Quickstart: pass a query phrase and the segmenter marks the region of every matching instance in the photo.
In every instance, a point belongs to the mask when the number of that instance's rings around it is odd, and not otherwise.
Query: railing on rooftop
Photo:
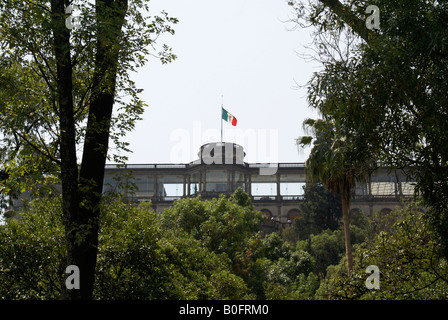
[[[156,168],[163,169],[169,169],[171,168],[176,169],[180,169],[184,168],[185,169],[190,167],[197,166],[199,163],[192,162],[187,164],[163,164],[165,163],[157,164],[106,164],[104,169],[158,169]],[[289,168],[302,168],[306,167],[304,163],[246,163],[242,164],[244,167],[253,168],[268,168],[272,167]]]
[[[176,168],[174,169],[181,168],[187,168],[189,164],[106,164],[104,169],[154,169],[158,168],[163,169]]]
[[[178,199],[185,198],[192,198],[197,197],[200,193],[204,199],[215,197],[217,197],[221,194],[218,192],[203,192],[194,194],[182,196],[156,196],[148,197],[148,195],[133,195],[129,197],[136,201],[147,201],[160,202],[158,201],[167,202],[174,201]],[[305,200],[303,195],[286,196],[264,195],[252,195],[251,197],[252,201],[257,202],[266,202],[287,201],[295,202]],[[369,196],[354,196],[351,201],[399,201],[405,199],[410,199],[411,197],[406,195],[402,196]],[[230,194],[224,193],[228,196]]]

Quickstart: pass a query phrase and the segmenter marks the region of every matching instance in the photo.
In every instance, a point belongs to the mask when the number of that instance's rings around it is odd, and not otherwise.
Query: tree
[[[302,250],[294,250],[294,247],[282,239],[278,232],[275,232],[256,239],[256,245],[250,245],[247,251],[250,251],[251,255],[246,264],[246,272],[241,275],[258,299],[301,299],[308,298],[313,293],[307,290],[310,286],[314,288],[315,280],[313,272],[314,270],[314,262],[309,253]]]
[[[298,221],[296,218],[298,226],[302,220],[301,218],[310,219],[310,223],[315,226],[315,230],[314,235],[326,229],[335,230],[339,227],[339,224],[342,214],[341,202],[340,197],[329,191],[320,183],[307,183],[305,186],[304,201],[299,204],[301,215]],[[301,240],[305,239],[311,234],[304,231]]]
[[[233,194],[227,199],[223,193],[217,198],[209,200],[203,200],[200,198],[190,198],[180,199],[174,202],[173,206],[163,211],[160,215],[161,225],[166,228],[172,228],[185,231],[201,242],[205,247],[214,252],[220,254],[225,254],[235,264],[239,263],[239,254],[245,251],[248,243],[255,234],[260,231],[261,224],[264,220],[260,212],[255,210],[248,194],[243,192],[241,188],[237,188]]]
[[[433,226],[444,244],[444,255],[448,258],[448,213],[446,205],[448,197],[448,143],[446,134],[448,119],[447,106],[447,32],[444,21],[448,15],[448,5],[443,1],[360,1],[354,2],[331,0],[319,0],[314,2],[315,6],[309,6],[308,14],[301,10],[304,6],[301,1],[289,1],[297,10],[300,21],[307,21],[322,31],[339,28],[358,35],[363,41],[352,45],[353,56],[346,64],[327,63],[323,72],[317,73],[309,85],[309,103],[327,117],[332,119],[340,130],[351,136],[365,141],[366,153],[378,156],[379,164],[397,168],[405,168],[410,176],[417,180],[417,191],[431,209],[427,212]],[[375,4],[381,11],[381,28],[375,32],[362,27],[365,17],[365,9],[368,4]]]
[[[61,220],[61,200],[53,197],[47,197],[35,202],[31,202],[27,210],[21,213],[21,219],[17,220],[13,218],[0,225],[0,299],[58,299],[61,293],[62,277],[65,271],[65,253],[64,230]]]
[[[81,11],[79,28],[72,30],[66,27],[66,19],[71,17],[66,12],[66,8],[73,3],[67,0],[31,1],[1,0],[0,7],[1,12],[0,23],[2,45],[1,58],[2,78],[0,82],[2,95],[7,98],[1,101],[2,158],[3,166],[11,178],[4,184],[6,192],[11,192],[13,187],[21,186],[25,175],[26,184],[32,182],[34,177],[46,178],[56,175],[62,187],[62,202],[67,254],[67,265],[77,265],[82,273],[79,290],[64,290],[64,299],[92,299],[97,250],[104,167],[108,154],[110,139],[119,147],[126,148],[126,144],[120,140],[126,131],[133,129],[134,123],[142,112],[145,104],[137,98],[140,92],[129,77],[129,72],[144,64],[149,53],[148,47],[164,32],[174,33],[170,25],[178,21],[164,13],[162,17],[144,17],[143,12],[148,10],[147,2],[139,0],[96,0],[93,4],[86,1],[79,5]],[[175,58],[165,46],[160,58],[164,64]],[[119,114],[115,117],[112,110],[117,103],[121,105]],[[77,148],[82,145],[82,157],[78,164]],[[128,95],[126,102],[120,94]]]
[[[304,187],[304,194],[303,201],[299,204],[300,216],[294,219],[291,228],[282,229],[281,234],[284,240],[288,241],[291,245],[295,245],[296,242],[300,240],[306,240],[313,234],[318,234],[327,229],[334,230],[338,229],[342,218],[342,210],[340,197],[329,191],[320,183],[307,183]]]
[[[138,206],[126,204],[122,198],[118,197],[101,204],[101,233],[99,234],[97,268],[93,297],[100,300],[121,299],[179,299],[183,300],[206,299],[240,299],[251,298],[248,288],[241,277],[232,273],[230,260],[226,257],[212,252],[186,232],[161,228],[156,214],[149,203],[142,203]],[[22,211],[20,220],[8,219],[4,225],[0,225],[0,299],[58,299],[61,294],[61,275],[65,273],[65,255],[64,228],[62,220],[62,203],[60,195],[32,200],[27,209]]]
[[[330,191],[341,196],[342,208],[342,215],[344,230],[346,255],[347,259],[347,271],[349,276],[352,269],[352,255],[350,235],[350,228],[349,211],[351,199],[351,192],[356,183],[356,180],[362,180],[367,175],[370,164],[363,156],[359,155],[356,145],[351,143],[344,135],[340,135],[337,129],[331,121],[308,119],[304,121],[304,126],[312,130],[314,135],[314,142],[312,136],[305,136],[297,139],[297,144],[302,147],[313,144],[310,154],[306,162],[306,171],[312,182],[315,183],[320,182]]]
[[[337,273],[338,266],[329,270],[329,278],[326,297],[336,299],[398,299],[403,300],[446,299],[448,286],[447,277],[447,264],[445,259],[439,257],[436,253],[440,248],[440,243],[432,230],[428,226],[428,221],[419,207],[420,203],[411,203],[407,206],[396,210],[389,214],[395,218],[394,224],[387,221],[382,224],[388,227],[379,229],[376,234],[368,241],[359,246],[356,251],[353,276],[349,278],[341,277]],[[365,269],[370,265],[376,265],[380,272],[379,284],[380,288],[376,290],[369,290],[365,284],[368,275]],[[378,219],[391,219],[383,216]]]

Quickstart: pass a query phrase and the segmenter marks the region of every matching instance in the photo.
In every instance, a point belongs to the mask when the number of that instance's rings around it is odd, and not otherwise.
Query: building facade
[[[189,163],[181,164],[131,164],[121,165],[107,164],[105,170],[104,192],[118,192],[126,195],[131,202],[151,201],[156,212],[160,212],[172,205],[175,200],[186,197],[196,197],[200,195],[202,199],[206,199],[216,197],[222,194],[230,195],[236,188],[240,187],[249,194],[256,209],[262,212],[269,220],[281,225],[289,224],[296,217],[300,215],[299,203],[303,200],[304,188],[306,180],[305,163],[288,163],[268,164],[248,163],[244,162],[245,153],[241,146],[233,143],[216,142],[203,145],[199,151],[197,160]],[[402,172],[389,170],[382,168],[372,174],[368,181],[358,184],[353,191],[350,211],[352,215],[362,211],[368,215],[378,211],[385,213],[402,204],[403,200],[412,198],[414,189],[414,182],[406,180],[406,175]]]

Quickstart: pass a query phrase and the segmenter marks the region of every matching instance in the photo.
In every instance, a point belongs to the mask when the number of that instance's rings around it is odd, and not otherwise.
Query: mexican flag
[[[237,119],[231,114],[223,108],[222,109],[222,119],[232,124],[232,126],[236,126],[237,124]]]

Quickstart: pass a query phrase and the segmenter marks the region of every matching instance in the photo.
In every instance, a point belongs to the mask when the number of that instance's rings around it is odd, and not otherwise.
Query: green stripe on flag
[[[222,119],[226,121],[228,121],[228,113],[223,107],[222,109]]]
[[[226,121],[231,123],[233,127],[237,125],[237,120],[233,115],[228,112],[223,108],[222,109],[222,119]]]

